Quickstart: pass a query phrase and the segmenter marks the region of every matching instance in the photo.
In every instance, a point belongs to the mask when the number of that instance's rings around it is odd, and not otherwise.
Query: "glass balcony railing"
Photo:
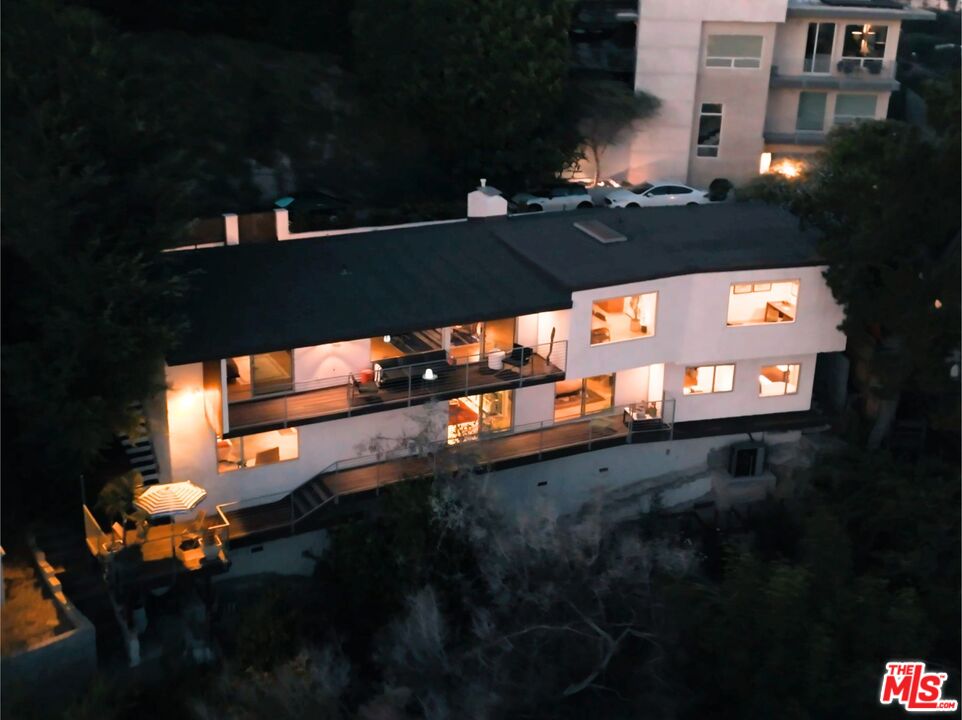
[[[555,381],[565,376],[567,341],[547,343],[453,359],[449,356],[435,361],[406,363],[404,356],[373,363],[370,370],[344,376],[295,383],[290,390],[229,402],[224,431],[233,434],[249,429],[285,427],[292,422],[329,416],[342,417],[419,404],[433,398],[451,398],[509,388],[519,388],[529,384]]]

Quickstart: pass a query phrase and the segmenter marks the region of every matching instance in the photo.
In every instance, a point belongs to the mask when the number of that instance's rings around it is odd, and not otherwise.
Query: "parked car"
[[[618,189],[606,194],[604,203],[607,207],[616,208],[635,208],[661,206],[692,205],[706,204],[711,202],[708,191],[702,190],[677,183],[661,181],[657,182],[644,182],[638,185]]]
[[[511,200],[523,211],[548,211],[577,209],[594,207],[594,205],[586,187],[576,183],[567,183],[544,187],[530,192],[516,194]]]
[[[275,207],[288,210],[291,227],[292,231],[306,231],[325,228],[330,224],[335,222],[349,210],[350,203],[342,198],[320,191],[295,194],[277,199],[274,203]]]

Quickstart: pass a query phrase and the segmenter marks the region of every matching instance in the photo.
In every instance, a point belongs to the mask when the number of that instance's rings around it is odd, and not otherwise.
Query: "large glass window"
[[[649,292],[636,295],[612,298],[593,302],[592,309],[591,346],[595,345],[654,336],[657,304],[657,292]]]
[[[763,40],[762,36],[746,35],[708,35],[706,62],[706,67],[715,67],[756,68],[760,67]]]
[[[865,25],[846,25],[843,43],[843,57],[850,58],[884,58],[887,35],[887,26],[881,25],[863,24]]]
[[[247,435],[229,439],[225,438],[217,441],[218,472],[222,473],[242,469],[297,459],[298,455],[298,432],[295,427]]]
[[[861,120],[874,118],[876,111],[877,96],[873,94],[847,94],[839,93],[836,97],[834,120],[836,124],[846,124]]]
[[[614,392],[614,374],[610,374],[581,379],[571,379],[560,381],[555,384],[555,401],[554,420],[558,422],[577,418],[606,410],[613,406]]]
[[[288,391],[293,388],[293,354],[291,350],[283,350],[251,356],[251,365],[252,389],[254,394],[261,394]]]
[[[809,23],[804,62],[803,67],[803,72],[828,73],[831,69],[831,61],[834,42],[835,23]]]
[[[727,326],[736,326],[767,323],[794,322],[796,315],[799,281],[794,279],[786,281],[754,281],[731,284],[727,320]]]
[[[702,103],[699,121],[696,155],[702,157],[717,157],[719,153],[720,137],[722,118],[722,104],[714,103]]]
[[[293,354],[291,349],[250,356],[239,356],[226,359],[226,378],[229,400],[237,400],[248,398],[254,395],[290,391],[293,387]]]
[[[513,424],[513,390],[503,390],[497,392],[461,397],[450,400],[448,410],[448,443],[453,444],[475,438],[481,433],[495,433],[510,430]]]
[[[733,388],[734,374],[735,368],[734,364],[717,365],[686,367],[683,386],[683,394],[688,395],[730,392]]]
[[[824,127],[824,122],[827,94],[823,92],[804,92],[800,92],[797,115],[796,126],[797,131],[822,131]]]
[[[778,364],[780,365],[765,366],[761,367],[759,375],[759,397],[767,397],[794,394],[798,392],[800,369],[800,364]]]

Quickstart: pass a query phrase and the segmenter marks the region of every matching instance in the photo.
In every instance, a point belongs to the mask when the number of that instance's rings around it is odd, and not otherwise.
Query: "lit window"
[[[706,67],[732,68],[760,68],[763,40],[762,36],[746,35],[708,35],[706,62]]]
[[[595,345],[654,336],[657,299],[657,292],[651,292],[629,296],[606,299],[593,302],[592,309],[591,345]]]
[[[735,369],[734,364],[724,364],[726,365],[686,367],[683,388],[683,395],[719,393],[730,392],[733,388],[734,373]]]
[[[566,379],[555,384],[555,398],[554,419],[556,423],[585,416],[604,411],[613,407],[615,375],[611,374],[579,379]]]
[[[796,315],[799,280],[790,280],[786,281],[772,281],[737,283],[730,285],[727,326],[735,326],[770,323],[794,322]]]
[[[247,468],[298,459],[298,432],[295,427],[252,434],[229,439],[225,438],[217,441],[218,472],[222,473]]]
[[[717,157],[719,153],[720,135],[722,119],[722,104],[714,103],[703,103],[701,106],[696,153],[699,157]]]
[[[788,395],[797,393],[800,370],[800,364],[781,364],[770,366],[764,366],[760,369],[759,378],[759,396],[764,397]]]
[[[845,30],[842,54],[844,58],[871,58],[880,59],[884,57],[887,37],[887,26],[865,24],[863,25],[846,25]]]

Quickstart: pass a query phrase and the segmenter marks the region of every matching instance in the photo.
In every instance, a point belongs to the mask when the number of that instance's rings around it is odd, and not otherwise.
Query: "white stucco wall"
[[[294,349],[294,364],[295,382],[299,384],[310,382],[321,388],[327,382],[332,385],[343,384],[345,376],[370,366],[370,339],[361,339],[352,341]]]
[[[738,359],[782,357],[844,350],[846,337],[838,328],[843,316],[822,276],[823,266],[791,269],[757,270],[733,273],[709,273],[668,278],[574,293],[568,349],[567,377],[586,377],[658,363],[695,364]],[[738,282],[761,282],[794,279],[800,280],[796,322],[727,327],[727,311],[730,284]],[[654,336],[590,346],[592,301],[654,291],[659,292]]]

